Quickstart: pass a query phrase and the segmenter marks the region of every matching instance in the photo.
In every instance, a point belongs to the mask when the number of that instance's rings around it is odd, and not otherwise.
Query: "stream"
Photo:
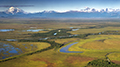
[[[69,48],[73,45],[78,43],[79,42],[74,42],[76,43],[73,43],[61,48],[60,51],[60,52],[67,53],[83,53],[83,51],[68,51]]]

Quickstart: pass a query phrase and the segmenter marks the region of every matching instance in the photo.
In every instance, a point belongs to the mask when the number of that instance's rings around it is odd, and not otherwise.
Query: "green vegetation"
[[[53,41],[43,41],[39,40],[41,41],[37,40],[19,40],[19,42],[46,42],[51,44],[51,46],[43,49],[32,52],[26,53],[18,56],[12,57],[6,59],[0,60],[0,62],[4,62],[10,60],[18,58],[22,56],[31,55],[36,53],[41,52],[55,48],[56,49],[57,49],[63,46],[63,44],[59,44]]]
[[[65,44],[75,41],[79,40],[81,38],[66,38],[60,39],[56,38],[58,39],[51,39],[48,41],[55,41],[56,43]]]
[[[87,65],[87,63],[95,59],[95,58],[88,57],[84,56],[81,56],[77,54],[70,54],[60,53],[58,52],[53,49],[50,49],[52,50],[48,50],[40,53],[39,52],[34,54],[20,57],[9,61],[3,62],[0,63],[0,66],[5,67],[34,67],[32,66],[41,67],[75,67],[73,66],[78,67],[85,67],[83,66]]]
[[[61,47],[62,46],[64,45],[57,43],[54,41],[41,40],[19,40],[19,42],[43,42],[50,43],[52,45],[50,47],[46,48],[46,50],[54,48],[58,48],[57,49]]]
[[[46,48],[50,46],[50,44],[49,43],[41,42],[10,42],[4,41],[0,41],[2,43],[6,44],[10,44],[11,46],[3,46],[1,44],[0,48],[4,48],[6,50],[2,50],[0,53],[0,57],[1,55],[0,60],[2,60],[2,57],[10,57],[12,55],[13,56],[17,56],[19,53],[19,55],[28,53],[32,52]],[[12,52],[14,53],[10,53],[8,52],[13,50],[16,50],[18,52],[16,53]],[[20,48],[18,49],[14,49],[11,47],[12,45],[14,48]],[[7,50],[7,48],[8,48],[8,49]],[[19,49],[20,49],[20,50],[19,51]]]
[[[51,45],[49,43],[41,42],[8,42],[10,43],[14,46],[21,49],[22,51],[22,53],[30,52],[38,50],[49,47]]]
[[[120,65],[110,62],[103,60],[97,59],[99,60],[94,60],[88,63],[89,64],[85,67],[120,67]]]
[[[89,34],[97,33],[101,33],[99,32],[103,33],[102,32],[106,33],[108,31],[114,31],[114,32],[118,31],[117,34],[120,30],[120,27],[111,27],[113,26],[109,27],[99,28],[94,28],[90,29],[92,28],[85,29],[81,29],[81,28],[77,31],[68,31],[68,33],[75,34],[86,34],[91,33]]]
[[[70,35],[70,33],[65,33],[68,31],[72,31],[70,29],[66,30],[68,29],[56,29],[58,30],[53,30],[46,33],[38,33],[32,34],[32,37],[45,37],[58,36],[63,36]],[[54,33],[57,33],[57,35],[54,35]]]
[[[120,40],[112,35],[92,35],[90,36],[89,36],[85,39],[81,39],[78,44],[76,44],[69,48],[70,51],[83,51],[85,52],[80,55],[84,55],[92,57],[100,58],[104,58],[105,54],[111,52],[115,51],[119,51],[119,44],[116,44],[119,42],[117,41],[116,40]],[[111,39],[115,40],[114,42],[114,44],[111,43],[113,42],[108,40]],[[110,43],[112,44],[109,44]]]
[[[120,66],[117,64],[120,64],[120,58],[119,60],[120,54],[120,48],[119,50],[120,44],[119,46],[120,40],[120,20],[118,19],[73,19],[0,19],[0,29],[15,29],[15,31],[7,32],[0,32],[0,40],[2,41],[6,39],[16,39],[19,41],[15,42],[7,42],[18,48],[22,49],[23,53],[24,51],[25,53],[15,56],[10,57],[0,61],[0,66],[5,67],[86,67],[98,67],[103,66],[101,67],[106,67],[110,66],[115,67]],[[72,43],[75,42],[79,42],[68,49],[70,50],[68,51],[83,51],[83,53],[62,53],[58,51],[61,48],[65,45],[67,45]],[[34,32],[26,32],[28,31],[23,32],[22,30],[27,30],[30,29],[44,29],[44,31]],[[106,61],[106,54],[107,54],[109,53],[111,54],[107,55],[107,58],[109,58],[111,62]],[[49,40],[40,40],[40,38],[48,38],[48,39]],[[33,44],[34,48],[35,49],[31,50],[32,46],[29,45]],[[78,36],[74,36],[70,37],[67,35],[73,35],[73,34]],[[59,38],[59,36],[66,36],[68,37]],[[72,31],[72,29],[80,29],[76,31]],[[54,35],[54,33],[57,33],[57,35]],[[27,45],[22,45],[22,44],[26,44]],[[50,37],[51,37],[50,40],[49,37]],[[37,46],[37,48],[34,47]],[[27,49],[25,48],[26,46],[27,48]],[[19,47],[18,45],[19,43]]]
[[[109,59],[110,57],[111,62],[113,62],[117,64],[120,64],[120,57],[119,59],[120,55],[120,52],[114,52],[108,55]]]

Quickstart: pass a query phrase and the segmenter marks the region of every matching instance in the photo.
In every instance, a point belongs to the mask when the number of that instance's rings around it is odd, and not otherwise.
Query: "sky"
[[[30,13],[39,12],[46,11],[50,11],[55,10],[53,11],[63,12],[71,10],[76,10],[80,11],[78,10],[83,9],[86,7],[94,8],[98,9],[109,8],[120,9],[120,0],[0,0],[0,11],[4,11],[8,9],[9,7],[14,6],[12,7],[17,7],[27,12],[32,12]]]

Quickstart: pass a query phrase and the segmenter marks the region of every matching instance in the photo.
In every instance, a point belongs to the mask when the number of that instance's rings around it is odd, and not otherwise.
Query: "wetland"
[[[119,47],[120,47],[119,43],[120,37],[120,20],[118,19],[70,19],[4,19],[0,19],[0,66],[5,67],[19,67],[23,66],[27,67],[27,66],[31,67],[35,66],[48,67],[71,67],[69,66],[76,67],[85,67],[90,66],[92,67],[92,64],[102,64],[103,66],[100,67],[104,67],[104,65],[108,65],[109,66],[113,64],[113,66],[118,64],[119,67],[120,63],[120,58],[119,60],[120,55],[120,51]],[[110,61],[108,63],[108,57]],[[110,53],[109,55],[107,54]]]

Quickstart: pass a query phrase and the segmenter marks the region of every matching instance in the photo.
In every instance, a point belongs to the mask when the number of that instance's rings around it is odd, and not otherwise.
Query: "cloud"
[[[0,5],[0,7],[34,7],[34,5]]]

